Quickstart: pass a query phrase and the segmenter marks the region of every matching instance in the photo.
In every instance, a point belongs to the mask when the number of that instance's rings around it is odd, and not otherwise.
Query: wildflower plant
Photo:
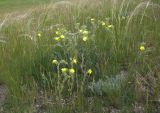
[[[55,81],[56,83],[56,95],[58,99],[62,98],[63,96],[63,91],[65,90],[66,95],[68,95],[72,96],[75,91],[78,93],[83,91],[86,80],[87,77],[92,75],[93,73],[92,69],[87,69],[87,66],[83,61],[79,55],[78,51],[79,51],[78,45],[79,41],[82,42],[90,41],[89,40],[89,31],[87,28],[87,26],[80,26],[82,27],[77,27],[77,33],[72,33],[68,31],[64,28],[62,27],[57,29],[54,35],[54,40],[56,41],[57,45],[53,48],[54,50],[54,57],[52,61],[53,67],[56,67],[55,74],[54,76],[58,75],[57,76]],[[59,55],[58,54],[61,56],[59,61],[59,57],[55,55]],[[66,93],[66,89],[67,87],[68,91]],[[80,49],[84,49],[86,48],[82,48]],[[76,91],[75,89],[76,87]]]

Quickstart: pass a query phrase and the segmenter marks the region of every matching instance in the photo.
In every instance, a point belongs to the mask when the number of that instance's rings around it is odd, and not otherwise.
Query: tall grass
[[[159,72],[160,42],[159,38],[160,24],[160,13],[159,15],[160,8],[158,0],[145,0],[141,1],[137,0],[116,0],[112,1],[106,0],[84,0],[78,1],[62,1],[43,6],[38,7],[35,9],[31,9],[22,14],[21,13],[9,15],[9,18],[2,20],[0,24],[0,55],[1,59],[0,64],[0,80],[8,86],[8,94],[6,102],[4,105],[4,112],[11,113],[20,113],[24,112],[29,113],[39,112],[56,113],[62,113],[75,112],[79,113],[90,112],[100,113],[102,112],[106,113],[116,109],[124,113],[133,112],[137,109],[136,104],[142,104],[145,113],[152,113],[159,112],[153,102],[158,98],[159,90]],[[61,33],[66,37],[60,40],[54,39],[60,35],[55,32]],[[69,69],[65,74],[61,72],[61,68],[65,67]],[[90,69],[94,72],[90,74],[86,71]],[[72,58],[76,58],[77,62],[75,65]],[[79,30],[87,31],[89,33],[85,34]],[[142,45],[146,50],[139,50]],[[74,73],[70,72],[72,68],[76,71]],[[53,60],[57,60],[58,63],[52,63]],[[87,42],[82,38],[87,37]],[[149,84],[149,86],[145,86],[144,84]]]

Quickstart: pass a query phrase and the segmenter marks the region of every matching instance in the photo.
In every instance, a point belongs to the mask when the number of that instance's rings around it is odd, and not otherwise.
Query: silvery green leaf
[[[60,63],[63,64],[68,64],[68,62],[64,60],[61,60]]]

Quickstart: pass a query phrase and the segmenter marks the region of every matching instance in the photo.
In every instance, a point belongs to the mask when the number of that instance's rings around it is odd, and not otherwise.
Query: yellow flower
[[[80,33],[84,32],[82,31],[84,30],[79,30]]]
[[[77,64],[77,59],[75,58],[73,58],[73,63],[76,64]]]
[[[58,61],[56,60],[52,60],[52,64],[58,64]]]
[[[91,75],[93,72],[91,69],[88,69],[87,72],[87,74]]]
[[[55,35],[59,35],[59,32],[58,31],[54,32],[57,34]]]
[[[86,42],[88,39],[88,37],[84,36],[83,38],[83,42],[84,40]]]
[[[66,37],[63,35],[60,36],[62,40],[63,39]]]
[[[54,39],[55,41],[59,41],[61,39],[59,37],[55,37]]]
[[[113,25],[108,25],[108,28],[113,28]]]
[[[83,32],[84,35],[88,35],[88,31],[86,30],[84,31]]]
[[[38,37],[41,37],[41,33],[38,33]]]
[[[75,72],[76,71],[72,68],[70,69],[69,70],[70,74],[74,74]]]
[[[105,26],[106,24],[106,23],[102,21],[102,26]]]
[[[145,48],[142,44],[140,47],[140,51],[143,51],[141,52],[145,51]]]
[[[91,17],[91,21],[94,21],[96,19],[92,18]]]
[[[62,68],[61,71],[63,73],[65,73],[69,70],[66,68]]]
[[[95,19],[93,18],[91,18],[91,22],[94,23]]]

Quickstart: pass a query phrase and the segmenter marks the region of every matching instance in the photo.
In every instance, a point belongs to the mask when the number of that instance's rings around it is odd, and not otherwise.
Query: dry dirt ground
[[[6,96],[6,87],[4,85],[0,85],[0,106],[3,104]]]

